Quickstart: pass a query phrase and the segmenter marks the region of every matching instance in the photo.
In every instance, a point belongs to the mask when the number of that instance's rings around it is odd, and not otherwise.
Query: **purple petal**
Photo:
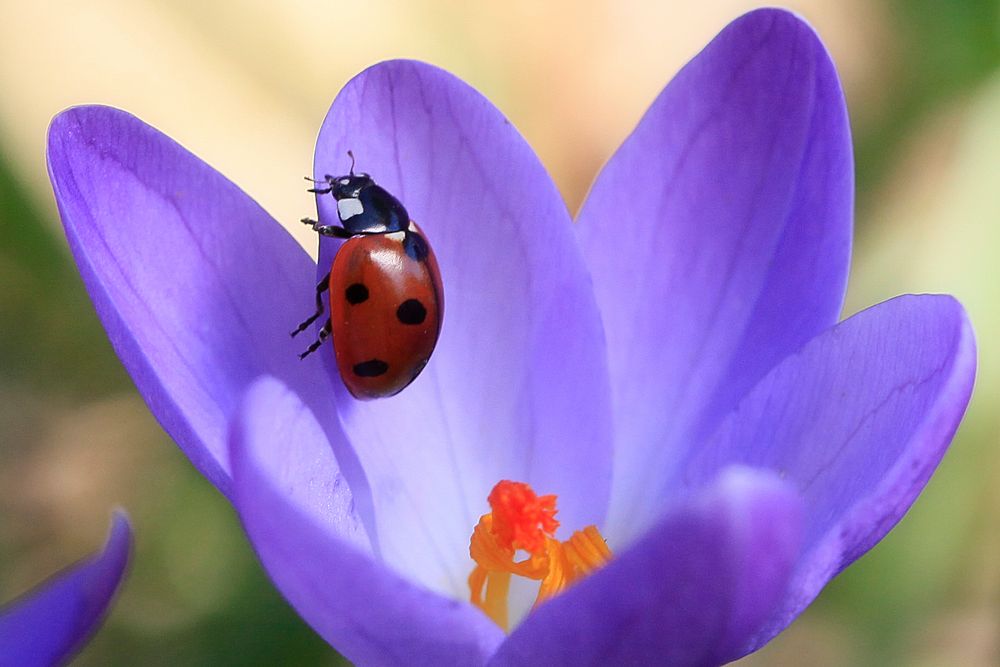
[[[875,544],[899,521],[929,478],[947,448],[969,400],[975,375],[976,351],[972,330],[961,306],[951,296],[903,296],[864,311],[812,341],[797,354],[781,363],[751,392],[710,441],[706,441],[685,468],[683,482],[695,488],[712,477],[721,466],[738,463],[775,470],[797,488],[804,498],[807,514],[804,537],[804,552],[785,603],[747,650],[755,648],[784,628],[818,593],[825,583]]]
[[[781,10],[757,10],[733,22],[670,82],[598,178],[579,216],[581,239],[593,276],[606,331],[618,439],[611,516],[612,537],[630,540],[656,516],[664,490],[659,484],[688,446],[694,446],[776,362],[834,323],[842,305],[849,259],[853,190],[851,143],[843,96],[831,60],[814,32],[796,16]]]
[[[327,377],[314,363],[300,363],[296,356],[307,341],[291,340],[288,332],[313,309],[314,263],[286,232],[240,189],[170,139],[127,113],[106,107],[78,107],[56,116],[50,128],[48,154],[50,176],[71,248],[89,292],[114,347],[158,420],[203,474],[228,495],[230,483],[226,441],[227,421],[247,385],[260,374],[271,374],[295,389],[324,421],[327,431],[337,431]],[[355,473],[357,488],[365,487],[347,451],[340,451],[341,462]]]
[[[676,506],[644,537],[600,571],[542,605],[518,627],[497,654],[496,664],[582,665],[661,664],[677,667],[717,665],[732,659],[750,634],[756,630],[783,594],[798,552],[802,505],[794,493],[773,475],[736,467],[725,472],[711,488]]]
[[[132,542],[131,529],[124,513],[118,512],[114,515],[110,533],[103,552],[93,555],[50,579],[0,612],[0,666],[28,667],[58,664],[70,658],[99,627],[124,575]]]
[[[594,297],[569,216],[549,176],[517,131],[485,98],[453,76],[423,63],[396,61],[379,64],[354,78],[337,97],[323,126],[317,147],[315,175],[347,173],[349,148],[357,158],[357,166],[398,197],[426,233],[439,261],[445,292],[445,318],[438,347],[421,376],[397,397],[364,403],[349,398],[338,378],[338,410],[371,482],[382,551],[388,562],[417,578],[422,576],[411,565],[432,558],[448,566],[450,581],[433,584],[456,595],[467,595],[468,539],[479,516],[489,510],[485,499],[494,484],[504,478],[530,482],[539,493],[559,495],[560,518],[567,526],[600,522],[605,513],[610,481],[610,416],[604,344]],[[317,198],[321,220],[337,223],[334,199],[328,194]],[[337,242],[322,242],[320,271],[329,264]],[[412,526],[412,533],[395,530],[400,525]],[[332,369],[331,352],[324,352]]]
[[[264,377],[250,388],[238,414],[231,442],[235,504],[252,543],[274,583],[309,624],[345,656],[358,664],[481,665],[502,638],[502,632],[471,605],[443,597],[405,579],[376,560],[354,507],[351,492],[342,476],[319,424],[295,394],[274,379]],[[409,527],[401,525],[398,529],[405,534]]]

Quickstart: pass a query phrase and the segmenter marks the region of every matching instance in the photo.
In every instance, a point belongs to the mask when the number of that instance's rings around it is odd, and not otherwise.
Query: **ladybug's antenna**
[[[354,175],[355,159],[354,155],[351,149],[346,152],[351,159],[350,175],[352,176]]]

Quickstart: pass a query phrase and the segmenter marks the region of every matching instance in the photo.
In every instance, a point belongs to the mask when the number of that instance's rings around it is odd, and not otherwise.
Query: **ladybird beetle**
[[[325,225],[307,218],[301,221],[321,235],[345,239],[335,256],[330,270],[316,287],[316,312],[291,333],[294,338],[323,314],[323,293],[329,291],[329,318],[320,331],[317,340],[298,356],[303,359],[316,350],[332,335],[334,351],[339,372],[347,389],[357,399],[371,399],[395,395],[412,382],[425,366],[437,342],[443,317],[443,294],[440,273],[435,257],[423,233],[400,202],[365,173],[354,174],[353,155],[350,174],[338,177],[328,176],[309,191],[334,196],[341,225]]]

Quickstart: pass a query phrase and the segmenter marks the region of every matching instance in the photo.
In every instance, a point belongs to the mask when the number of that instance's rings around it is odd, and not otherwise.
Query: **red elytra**
[[[443,293],[437,260],[428,245],[426,257],[417,260],[406,253],[403,243],[404,232],[353,237],[345,242],[336,254],[329,277],[330,307],[333,342],[338,369],[346,387],[356,398],[378,398],[397,394],[414,380],[427,363],[436,345],[443,317]],[[423,236],[418,227],[411,222],[409,232]]]

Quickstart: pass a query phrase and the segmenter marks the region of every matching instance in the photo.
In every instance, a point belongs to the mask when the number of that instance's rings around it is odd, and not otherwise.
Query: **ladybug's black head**
[[[361,173],[335,177],[328,175],[324,177],[331,190],[331,194],[338,200],[349,198],[357,198],[361,190],[367,187],[375,185],[369,174]]]

